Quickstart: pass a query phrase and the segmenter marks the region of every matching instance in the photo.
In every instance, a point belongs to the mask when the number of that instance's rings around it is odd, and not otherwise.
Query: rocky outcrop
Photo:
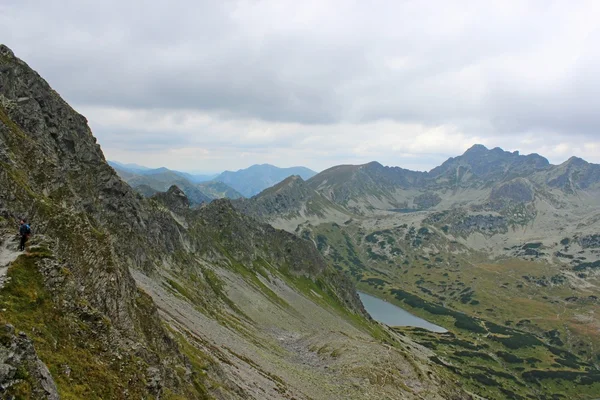
[[[195,240],[196,251],[200,253],[212,252],[219,253],[213,246],[217,236],[219,246],[225,246],[230,254],[239,262],[249,266],[259,259],[267,260],[269,264],[280,266],[283,272],[305,277],[315,281],[320,279],[328,285],[336,294],[340,302],[358,314],[366,315],[353,283],[343,274],[328,267],[313,243],[300,238],[293,234],[274,228],[267,224],[259,223],[254,219],[242,214],[234,208],[229,200],[220,199],[199,210],[191,221],[190,232],[190,237]]]
[[[527,203],[534,200],[535,192],[531,184],[526,179],[518,178],[517,179],[507,182],[493,188],[490,196],[490,200],[495,201],[500,201],[505,200],[520,203]]]
[[[549,173],[547,177],[543,177],[548,186],[561,189],[568,193],[574,193],[580,190],[594,189],[596,190],[600,189],[600,165],[595,164],[591,164],[580,158],[576,157],[572,157],[564,163],[556,167]]]
[[[32,341],[22,332],[15,334],[15,328],[9,324],[0,327],[0,397],[7,399],[20,398],[22,388],[18,386],[24,384],[26,378],[29,385],[28,390],[31,394],[32,398],[43,400],[58,400],[59,398],[57,387],[46,365],[39,359]]]
[[[190,206],[190,202],[185,193],[177,186],[174,185],[169,188],[167,192],[156,194],[151,198],[166,206],[167,208],[176,213],[180,213],[186,211]]]

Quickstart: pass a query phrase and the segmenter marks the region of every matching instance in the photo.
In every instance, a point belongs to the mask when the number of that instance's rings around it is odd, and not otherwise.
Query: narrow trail
[[[9,265],[22,253],[17,250],[18,245],[18,241],[13,238],[14,237],[7,236],[3,237],[0,237],[0,289],[3,288],[6,280],[6,276],[8,269]]]

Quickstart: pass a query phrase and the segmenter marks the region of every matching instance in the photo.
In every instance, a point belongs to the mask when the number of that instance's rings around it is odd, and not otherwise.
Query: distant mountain
[[[293,223],[303,222],[312,218],[335,218],[332,214],[336,214],[337,219],[347,220],[350,216],[344,209],[331,201],[313,189],[299,175],[294,175],[267,189],[250,199],[240,199],[234,202],[234,206],[244,213],[266,221],[271,221],[277,219],[284,220]],[[280,225],[274,224],[275,227],[284,228]]]
[[[215,199],[224,197],[234,199],[242,197],[238,192],[221,182],[212,182],[196,183],[185,177],[183,173],[165,168],[161,168],[149,170],[145,170],[141,173],[136,174],[130,170],[125,169],[114,163],[113,167],[120,177],[139,193],[146,197],[150,197],[160,192],[166,192],[171,186],[175,185],[183,191],[192,205],[207,203]]]
[[[499,148],[489,149],[482,145],[474,145],[461,156],[451,158],[438,167],[428,172],[428,179],[438,185],[449,184],[455,187],[471,187],[479,185],[487,185],[533,174],[542,171],[550,169],[551,165],[547,159],[537,154],[521,155],[517,152],[508,152]]]
[[[170,171],[188,180],[193,183],[197,183],[209,181],[216,177],[219,174],[193,174],[169,169],[165,167],[155,168],[150,168],[136,164],[131,164],[133,163],[126,164],[115,161],[108,161],[108,164],[114,168],[118,168],[123,173],[129,173],[137,175],[153,175]]]
[[[240,193],[231,187],[226,184],[222,182],[216,181],[209,181],[197,184],[197,187],[205,194],[213,199],[223,198],[234,199],[238,199],[243,197]]]
[[[248,168],[239,170],[234,172],[230,171],[224,171],[213,180],[223,182],[235,189],[246,197],[251,197],[293,175],[297,175],[305,180],[310,178],[317,173],[305,167],[280,168],[269,164],[264,164],[260,165],[254,165]]]
[[[575,157],[560,165],[551,165],[546,158],[536,154],[522,155],[517,152],[508,152],[499,148],[489,149],[482,145],[475,145],[462,155],[449,159],[441,165],[428,172],[412,171],[398,167],[388,167],[376,162],[359,165],[341,165],[330,168],[307,180],[308,185],[323,196],[353,212],[361,214],[373,210],[406,209],[413,210],[422,210],[431,208],[443,201],[448,204],[458,201],[469,201],[482,196],[486,199],[495,196],[520,196],[524,194],[510,194],[506,191],[532,192],[527,197],[554,189],[560,189],[563,194],[600,188],[600,167]]]
[[[142,195],[142,196],[147,197],[151,197],[156,194],[161,192],[147,185],[142,184],[134,188],[134,190]]]
[[[194,183],[208,182],[213,180],[214,178],[218,176],[218,174],[193,174],[185,172],[177,171],[172,171]]]
[[[133,163],[128,163],[126,164],[115,161],[107,161],[108,164],[113,167],[117,167],[123,170],[135,173],[142,173],[142,172],[151,170],[151,168],[150,168]]]
[[[412,171],[397,167],[386,167],[377,162],[372,162],[364,165],[345,165],[333,167],[320,173],[309,180],[308,185],[335,203],[352,208],[361,208],[363,204],[368,208],[372,207],[377,208],[395,208],[404,206],[405,199],[401,196],[397,196],[398,191],[405,191],[417,187],[423,186],[427,173]],[[359,204],[352,201],[359,199],[369,199]]]
[[[191,204],[197,204],[210,202],[213,198],[206,194],[195,184],[173,171],[167,170],[150,174],[139,175],[126,180],[127,183],[134,188],[141,186],[146,186],[161,192],[167,191],[171,186],[175,185],[181,189],[187,196]]]

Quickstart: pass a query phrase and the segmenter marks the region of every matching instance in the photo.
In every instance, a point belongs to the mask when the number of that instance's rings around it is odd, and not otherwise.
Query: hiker
[[[25,250],[25,245],[31,233],[31,229],[29,225],[27,224],[25,219],[21,219],[20,224],[19,232],[20,236],[20,243],[19,248],[20,252]]]

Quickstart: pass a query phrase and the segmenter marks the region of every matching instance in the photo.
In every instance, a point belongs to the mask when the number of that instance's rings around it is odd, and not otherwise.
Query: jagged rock
[[[190,202],[186,195],[180,188],[173,184],[166,193],[158,193],[151,197],[158,201],[165,206],[171,210],[177,213],[187,209],[190,207]]]
[[[27,374],[28,381],[31,385],[31,392],[35,399],[58,400],[59,397],[56,385],[47,367],[39,358],[36,352],[32,341],[21,331],[18,335],[14,335],[15,331],[13,325],[7,324],[2,329],[0,333],[0,397],[5,398],[11,398],[12,387],[19,384]]]

